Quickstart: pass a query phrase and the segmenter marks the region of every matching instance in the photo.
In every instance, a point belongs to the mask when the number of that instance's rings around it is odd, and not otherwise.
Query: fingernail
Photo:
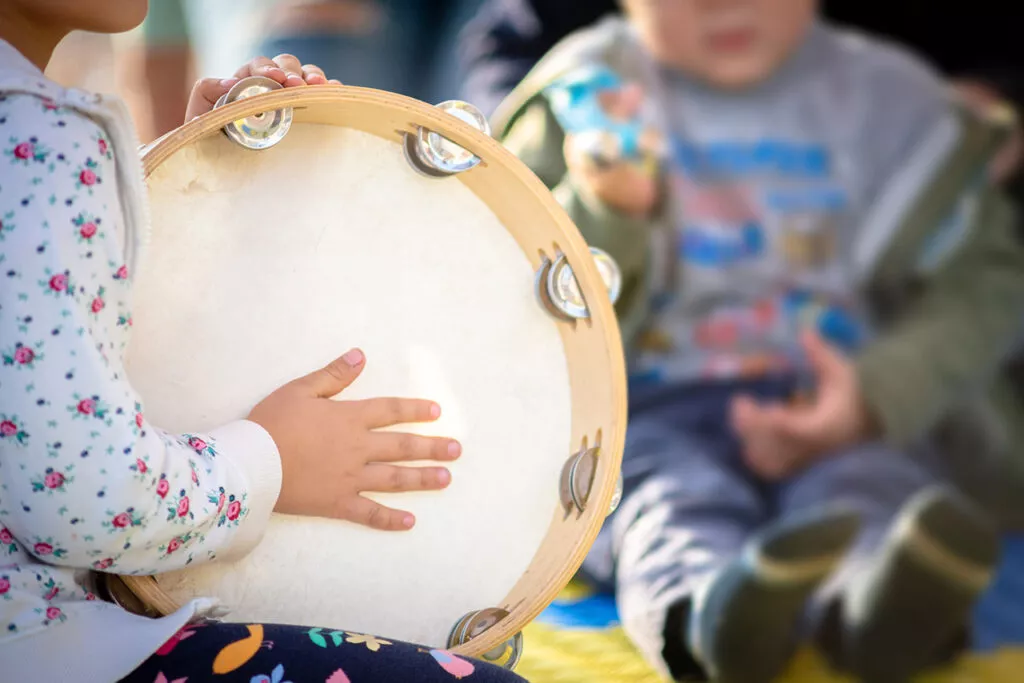
[[[412,528],[415,523],[415,519],[413,515],[408,514],[403,517],[402,523],[405,528]]]
[[[438,479],[439,483],[443,486],[447,486],[451,479],[451,475],[449,471],[445,469],[443,469],[438,472]]]
[[[286,80],[286,84],[296,85],[304,85],[305,83],[302,77],[293,74],[287,76]]]
[[[455,441],[450,441],[447,447],[447,452],[449,457],[453,458],[457,458],[460,454],[462,449],[460,444]]]
[[[431,404],[430,411],[430,418],[436,419],[440,417],[441,413],[441,409],[438,404],[434,403],[435,404]]]
[[[342,85],[341,81],[337,79],[331,79],[328,81],[330,84],[341,85]]]
[[[232,87],[238,83],[240,79],[233,78],[228,79],[224,79],[219,82],[221,87],[228,88]]]
[[[321,84],[326,82],[325,77],[319,74],[311,74],[307,80],[307,82]]]
[[[357,349],[352,349],[342,356],[342,360],[351,367],[356,367],[362,364],[364,357],[363,353]]]

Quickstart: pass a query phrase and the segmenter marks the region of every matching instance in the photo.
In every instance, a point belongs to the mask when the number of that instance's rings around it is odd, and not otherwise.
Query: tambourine
[[[342,521],[275,514],[258,546],[242,560],[197,562],[184,569],[151,577],[108,577],[109,594],[129,609],[152,615],[169,613],[194,597],[217,597],[232,622],[284,623],[379,634],[513,666],[521,649],[520,630],[549,604],[574,575],[621,492],[620,468],[626,422],[626,376],[623,351],[612,305],[619,287],[618,269],[606,254],[591,250],[547,189],[520,161],[489,136],[485,117],[464,102],[431,105],[377,90],[329,85],[281,90],[271,81],[246,78],[212,110],[142,150],[151,200],[152,232],[136,279],[134,325],[125,365],[153,423],[175,432],[202,431],[243,417],[270,391],[357,346],[366,352],[369,365],[342,397],[408,396],[435,399],[444,409],[439,422],[401,429],[458,438],[464,448],[448,488],[439,492],[366,495],[417,515],[417,525],[408,532],[381,532]]]

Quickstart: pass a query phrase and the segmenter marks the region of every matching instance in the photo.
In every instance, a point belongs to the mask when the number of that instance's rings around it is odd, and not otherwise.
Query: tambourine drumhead
[[[404,97],[358,88],[322,86],[284,90],[227,105],[175,131],[147,150],[144,157],[152,202],[152,234],[136,279],[134,327],[126,367],[153,423],[177,432],[203,431],[244,416],[267,393],[358,345],[369,359],[362,377],[339,398],[403,396],[433,398],[444,408],[438,423],[401,428],[457,437],[465,448],[447,491],[371,497],[416,513],[417,526],[408,533],[379,532],[339,521],[275,515],[258,547],[242,560],[206,562],[156,577],[159,588],[177,604],[199,596],[216,596],[230,611],[228,621],[289,623],[374,633],[443,648],[455,623],[468,612],[497,607],[511,614],[456,652],[479,655],[512,636],[541,611],[570,579],[594,539],[615,491],[625,428],[625,374],[618,329],[599,274],[578,232],[539,181],[498,143],[451,116]],[[402,135],[421,127],[440,133],[483,159],[475,169],[447,178],[427,178],[413,170],[403,154]],[[560,321],[537,301],[536,270],[562,252],[567,256],[589,308],[589,319]],[[224,125],[245,115],[292,106],[295,122],[282,143],[265,150],[246,150],[220,133]],[[558,496],[564,463],[584,445],[601,447],[587,509],[567,513]]]

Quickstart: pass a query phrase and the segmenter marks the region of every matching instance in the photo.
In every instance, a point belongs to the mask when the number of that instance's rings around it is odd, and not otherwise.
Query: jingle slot
[[[290,107],[277,110],[260,112],[229,123],[223,129],[224,134],[235,143],[247,149],[262,150],[273,146],[282,141],[289,131],[293,121],[293,111]],[[236,101],[261,95],[282,88],[280,83],[265,77],[249,77],[241,80],[219,99],[213,108],[216,109]]]
[[[462,645],[479,636],[505,618],[509,616],[509,611],[498,608],[489,608],[468,613],[456,622],[450,634],[447,645],[449,649]],[[523,648],[523,637],[521,632],[517,632],[514,636],[482,655],[484,660],[510,670],[514,669],[520,660]]]
[[[407,161],[413,169],[430,178],[443,178],[470,170],[475,167],[482,161],[479,157],[436,132],[418,126],[415,133],[405,133],[403,148]],[[487,119],[479,109],[463,101],[450,100],[435,105],[438,109],[466,123],[488,136],[491,136],[491,127]]]
[[[553,263],[545,259],[538,270],[536,280],[538,299],[556,317],[569,321],[585,319],[589,317],[589,309],[580,289],[579,284],[565,255],[560,253]],[[608,253],[595,247],[589,248],[613,305],[617,302],[622,288],[622,275],[618,265]]]

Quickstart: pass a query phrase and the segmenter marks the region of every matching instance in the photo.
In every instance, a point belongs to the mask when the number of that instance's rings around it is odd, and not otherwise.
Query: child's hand
[[[302,65],[296,57],[286,54],[282,54],[272,60],[265,57],[257,57],[237,70],[232,78],[228,79],[207,78],[197,81],[192,91],[185,118],[186,123],[212,109],[217,100],[240,80],[252,76],[262,76],[270,78],[285,87],[293,87],[305,85],[316,85],[328,83],[341,84],[336,80],[328,80],[321,68],[311,64]]]
[[[359,494],[363,492],[402,492],[445,489],[451,479],[446,468],[401,466],[393,463],[423,460],[450,461],[460,456],[460,445],[452,439],[374,430],[398,424],[437,420],[441,409],[431,401],[394,398],[347,401],[330,400],[356,380],[366,363],[362,353],[354,349],[325,367],[278,389],[254,408],[248,419],[262,426],[276,442],[282,462],[282,488],[275,510],[280,513],[343,519],[381,530],[406,530],[415,523],[411,514],[382,506]]]
[[[660,187],[657,177],[647,172],[639,165],[625,161],[618,161],[608,164],[600,164],[589,154],[578,149],[573,136],[567,135],[565,140],[564,153],[568,169],[582,190],[614,210],[632,217],[642,219],[649,218],[659,201]]]
[[[578,144],[578,137],[568,133],[564,145],[564,156],[568,168],[583,190],[613,209],[635,218],[648,218],[658,203],[660,186],[657,177],[643,168],[640,163],[621,160],[605,164],[598,162]],[[612,120],[627,121],[636,115],[643,101],[643,92],[639,87],[630,85],[618,90],[607,90],[600,93],[601,108]]]
[[[760,405],[748,397],[740,396],[733,401],[731,413],[732,426],[739,436],[743,447],[743,454],[748,466],[763,478],[773,480],[785,477],[815,460],[843,448],[851,446],[871,436],[873,428],[869,413],[863,403],[856,373],[852,363],[813,332],[806,332],[802,339],[808,359],[816,375],[816,394],[809,403],[789,405],[778,404]]]

